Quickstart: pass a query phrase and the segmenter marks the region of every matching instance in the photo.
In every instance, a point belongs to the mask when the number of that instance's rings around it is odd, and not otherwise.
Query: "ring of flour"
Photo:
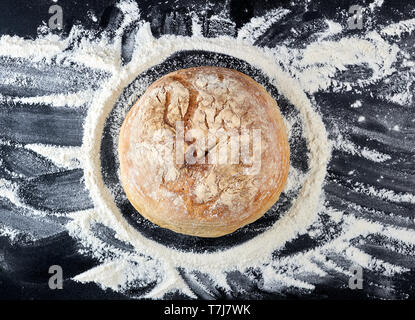
[[[266,49],[254,47],[235,39],[226,38],[226,42],[219,38],[210,39],[195,37],[183,37],[180,42],[175,38],[167,36],[147,42],[153,47],[151,51],[143,47],[134,55],[131,62],[112,77],[95,96],[88,112],[84,128],[83,146],[85,183],[95,204],[95,209],[103,223],[113,228],[119,239],[130,243],[140,252],[165,262],[174,267],[182,267],[196,268],[201,271],[216,268],[236,268],[250,261],[252,266],[265,262],[274,251],[299,234],[304,233],[317,216],[317,209],[328,162],[330,157],[330,150],[325,128],[320,116],[315,112],[309,100],[297,81],[282,71],[278,65],[266,55]],[[272,84],[298,109],[303,122],[305,135],[309,151],[309,171],[298,196],[289,210],[265,232],[244,243],[225,250],[209,253],[184,252],[170,248],[145,237],[124,219],[102,179],[100,157],[101,139],[105,121],[123,89],[135,79],[137,75],[151,67],[160,63],[174,53],[183,50],[204,50],[230,55],[247,62],[263,71],[269,78]]]

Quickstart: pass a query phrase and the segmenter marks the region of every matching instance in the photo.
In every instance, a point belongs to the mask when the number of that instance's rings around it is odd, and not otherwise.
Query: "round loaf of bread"
[[[278,199],[284,187],[288,174],[290,153],[286,130],[277,103],[266,90],[250,77],[235,70],[217,67],[204,66],[179,70],[166,75],[151,84],[128,113],[121,128],[118,146],[121,180],[128,199],[140,214],[157,225],[184,234],[202,237],[219,237],[233,232],[239,228],[260,218]]]

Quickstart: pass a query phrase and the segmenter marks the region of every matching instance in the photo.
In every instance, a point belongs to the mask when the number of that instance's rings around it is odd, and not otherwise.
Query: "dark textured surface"
[[[337,128],[358,146],[379,149],[393,157],[390,161],[375,163],[358,156],[335,150],[329,165],[327,182],[325,186],[326,201],[332,207],[354,216],[388,225],[415,228],[407,218],[414,218],[415,207],[413,203],[397,203],[355,192],[352,185],[357,182],[400,192],[413,192],[415,185],[414,155],[415,139],[414,104],[404,107],[376,98],[378,94],[395,92],[413,76],[400,66],[389,78],[394,85],[381,80],[367,87],[359,93],[340,93],[332,90],[316,93],[313,97],[320,110],[331,138],[335,137]],[[1,103],[0,108],[0,138],[14,142],[9,146],[0,146],[0,177],[19,183],[19,193],[27,206],[35,209],[62,213],[91,208],[92,204],[84,187],[80,170],[63,171],[46,159],[21,147],[25,143],[44,143],[68,146],[80,146],[82,142],[82,125],[86,111],[35,105]],[[132,289],[124,295],[101,289],[97,285],[74,283],[70,278],[99,264],[99,261],[79,253],[80,246],[62,226],[66,217],[35,217],[23,214],[14,216],[21,209],[3,199],[0,203],[0,214],[13,226],[25,226],[32,237],[11,244],[7,237],[0,236],[0,299],[112,299],[127,298],[149,288]],[[256,45],[271,46],[282,43],[293,48],[302,48],[312,41],[317,33],[325,30],[324,17],[343,21],[350,4],[357,2],[365,6],[373,1],[312,1],[305,10],[304,1],[232,1],[214,3],[195,1],[139,2],[143,18],[151,23],[151,30],[156,37],[165,34],[191,35],[191,22],[187,13],[197,10],[202,20],[202,34],[207,37],[223,34],[234,35],[239,28],[253,17],[262,15],[273,8],[282,7],[290,8],[291,13],[279,23],[271,27],[256,41]],[[411,269],[390,279],[368,269],[364,273],[368,284],[362,291],[352,291],[345,286],[348,280],[344,275],[315,262],[329,273],[323,281],[317,277],[312,279],[316,289],[312,292],[292,289],[270,292],[262,288],[263,276],[254,269],[244,274],[234,271],[226,275],[231,293],[216,287],[209,275],[179,270],[183,278],[197,297],[202,299],[223,298],[283,299],[292,298],[397,298],[415,298],[415,257],[387,249],[398,245],[391,240],[376,234],[353,240],[356,247],[373,256]],[[97,88],[105,73],[49,65],[30,61],[18,62],[12,58],[1,58],[0,63],[0,74],[12,71],[28,81],[23,86],[0,84],[0,94],[10,96],[25,96],[64,93]],[[105,30],[111,33],[121,21],[114,1],[91,1],[59,1],[65,13],[63,35],[68,34],[75,23],[99,34]],[[31,38],[36,36],[38,26],[48,19],[47,9],[52,2],[44,0],[36,2],[3,0],[0,5],[0,33]],[[349,30],[344,33],[358,36],[369,29],[410,18],[415,6],[411,1],[386,1],[362,30]],[[324,215],[321,220],[327,233],[316,239],[306,234],[288,243],[274,256],[282,257],[310,250],[334,238],[342,231]],[[50,290],[47,285],[49,265],[60,264],[65,272],[64,290]],[[128,251],[133,248],[114,237],[113,231],[98,223],[94,229],[99,238],[117,248]],[[213,246],[219,242],[175,235],[165,230],[158,240],[165,243],[166,237],[174,236],[183,248],[196,245]],[[338,81],[353,81],[370,77],[370,69],[360,66],[335,76]],[[257,222],[252,235],[243,231],[218,241],[224,246],[237,237],[239,242],[252,236],[276,216],[269,215]],[[130,28],[123,35],[122,57],[125,63],[131,59],[131,45],[136,29]],[[110,136],[104,136],[102,147],[108,156],[102,159],[104,168],[113,168],[115,163]],[[339,253],[329,253],[326,258],[347,270],[352,263]],[[172,58],[172,63],[163,72],[190,65],[184,54]],[[228,12],[231,23],[219,26],[211,16]],[[413,36],[396,40],[396,45],[412,47],[415,41]],[[154,238],[158,227],[148,223],[142,233]],[[107,184],[114,186],[119,182],[111,170],[104,171],[110,173],[104,177]],[[348,106],[358,99],[364,101],[366,108],[352,109]],[[387,129],[391,120],[402,128],[398,133]],[[252,69],[248,73],[266,85],[266,81]],[[131,206],[120,197],[120,206],[131,212]],[[88,18],[87,12],[93,12],[98,18],[97,23]],[[165,298],[187,298],[187,296],[172,293]],[[356,124],[356,117],[365,116],[367,121]],[[132,215],[131,224],[137,223],[142,217]],[[148,78],[156,74],[148,71]],[[284,112],[284,103],[279,102]],[[352,208],[351,203],[360,205]],[[348,175],[354,169],[355,175]]]
[[[82,143],[82,134],[83,136],[82,123],[85,115],[78,111],[62,108],[56,110],[47,106],[3,105],[0,117],[0,126],[2,130],[0,134],[1,138],[14,141],[20,143],[37,143],[54,144],[66,146],[80,146]]]

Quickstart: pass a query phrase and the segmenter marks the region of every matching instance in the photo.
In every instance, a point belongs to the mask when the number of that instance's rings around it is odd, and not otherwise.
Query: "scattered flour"
[[[380,151],[370,149],[366,147],[361,147],[357,145],[343,137],[341,133],[337,131],[335,139],[335,143],[333,145],[334,149],[339,149],[343,151],[354,155],[358,155],[366,159],[370,160],[374,162],[384,162],[391,159],[390,155],[379,152]],[[358,120],[359,122],[364,121],[364,119],[359,118]]]
[[[29,144],[24,147],[35,152],[49,159],[56,165],[64,168],[71,169],[80,168],[80,160],[82,156],[80,147],[67,147],[51,145],[37,144]]]
[[[369,4],[369,8],[372,12],[377,8],[382,7],[382,6],[384,2],[384,0],[374,0],[373,2]]]
[[[264,16],[252,18],[250,22],[244,25],[239,31],[237,37],[238,39],[246,41],[253,44],[260,36],[264,34],[265,31],[270,27],[277,21],[290,12],[289,10],[285,9],[276,9],[272,10],[265,15]]]
[[[409,20],[405,20],[398,23],[393,24],[389,25],[382,30],[381,31],[381,35],[392,36],[400,37],[405,33],[412,33],[415,28],[415,19],[411,19]]]
[[[382,198],[382,199],[397,203],[410,203],[415,204],[415,195],[413,194],[408,193],[402,194],[398,194],[391,190],[383,189],[376,190],[373,186],[365,186],[364,184],[356,182],[354,187],[356,191],[363,192],[372,196]]]
[[[362,102],[360,100],[356,100],[351,106],[353,108],[358,108],[362,106]]]
[[[28,104],[42,104],[51,105],[55,107],[79,107],[87,104],[90,100],[94,93],[91,91],[85,91],[81,92],[67,94],[49,95],[45,96],[23,97],[17,97],[10,99],[12,103],[13,102],[18,102]]]

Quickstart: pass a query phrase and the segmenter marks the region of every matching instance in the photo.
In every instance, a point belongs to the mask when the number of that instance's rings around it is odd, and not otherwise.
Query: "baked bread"
[[[119,139],[119,152],[121,180],[128,199],[140,214],[157,225],[184,234],[202,237],[218,237],[231,233],[237,229],[258,219],[277,201],[284,187],[288,175],[290,154],[286,130],[277,103],[262,86],[246,75],[235,70],[217,67],[203,66],[175,71],[160,78],[151,85],[127,114],[121,129]]]

